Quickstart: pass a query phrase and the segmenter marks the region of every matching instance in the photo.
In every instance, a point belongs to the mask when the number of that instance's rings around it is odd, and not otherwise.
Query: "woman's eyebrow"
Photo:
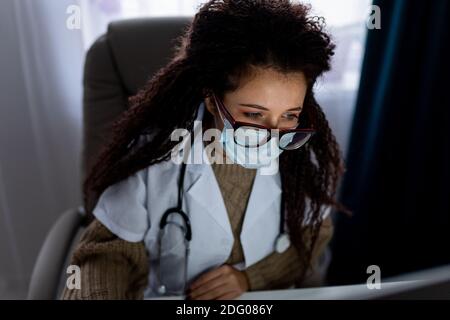
[[[304,108],[301,106],[293,108],[286,110],[289,111],[300,111]]]
[[[268,111],[270,110],[262,106],[254,104],[242,104],[242,103],[238,105],[248,107],[259,109],[262,110]]]
[[[238,105],[248,107],[259,109],[262,110],[268,111],[270,110],[262,106],[255,104],[242,104],[242,103]],[[302,106],[300,106],[298,107],[292,108],[285,111],[300,111],[302,110]]]

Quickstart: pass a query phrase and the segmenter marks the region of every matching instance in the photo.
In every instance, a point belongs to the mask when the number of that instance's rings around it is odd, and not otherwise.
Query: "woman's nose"
[[[265,125],[272,129],[278,129],[279,122],[279,118],[277,117],[273,117],[269,118],[267,124]]]

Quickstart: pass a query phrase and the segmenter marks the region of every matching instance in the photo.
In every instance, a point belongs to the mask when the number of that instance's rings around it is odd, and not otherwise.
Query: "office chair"
[[[82,182],[97,158],[100,148],[107,143],[111,137],[111,125],[127,107],[127,97],[134,95],[141,86],[145,84],[146,80],[169,61],[175,41],[189,24],[192,19],[187,17],[175,17],[173,18],[147,18],[124,20],[110,23],[106,34],[98,38],[87,52],[84,69],[83,90],[83,118],[84,126],[82,168]],[[70,261],[71,254],[85,227],[85,216],[83,207],[68,210],[62,214],[50,230],[38,255],[32,274],[28,292],[28,299],[59,299],[68,276],[66,269]]]

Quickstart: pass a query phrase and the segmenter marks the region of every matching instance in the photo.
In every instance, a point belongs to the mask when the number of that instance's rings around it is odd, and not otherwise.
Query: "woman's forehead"
[[[281,73],[273,69],[260,69],[245,78],[241,79],[240,84],[236,90],[228,93],[225,97],[226,102],[234,104],[253,104],[262,106],[268,109],[277,108],[290,109],[302,106],[307,88],[307,83],[303,74],[299,72],[295,73]]]

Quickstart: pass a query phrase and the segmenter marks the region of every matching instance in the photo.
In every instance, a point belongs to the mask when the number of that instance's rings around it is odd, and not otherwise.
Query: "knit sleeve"
[[[83,234],[72,256],[71,263],[80,267],[81,279],[81,289],[68,289],[66,285],[61,297],[63,299],[142,299],[144,290],[147,284],[148,274],[149,269],[147,252],[143,242],[128,242],[118,237],[107,229],[102,223],[95,219],[87,228]]]
[[[297,250],[292,244],[287,250],[282,253],[274,252],[244,270],[248,280],[250,291],[262,290],[285,289],[295,284],[301,275],[303,267]],[[326,248],[332,237],[333,231],[333,226],[331,217],[324,218],[318,237],[312,253],[312,267],[316,266],[319,258]],[[305,238],[309,238],[308,234]]]

